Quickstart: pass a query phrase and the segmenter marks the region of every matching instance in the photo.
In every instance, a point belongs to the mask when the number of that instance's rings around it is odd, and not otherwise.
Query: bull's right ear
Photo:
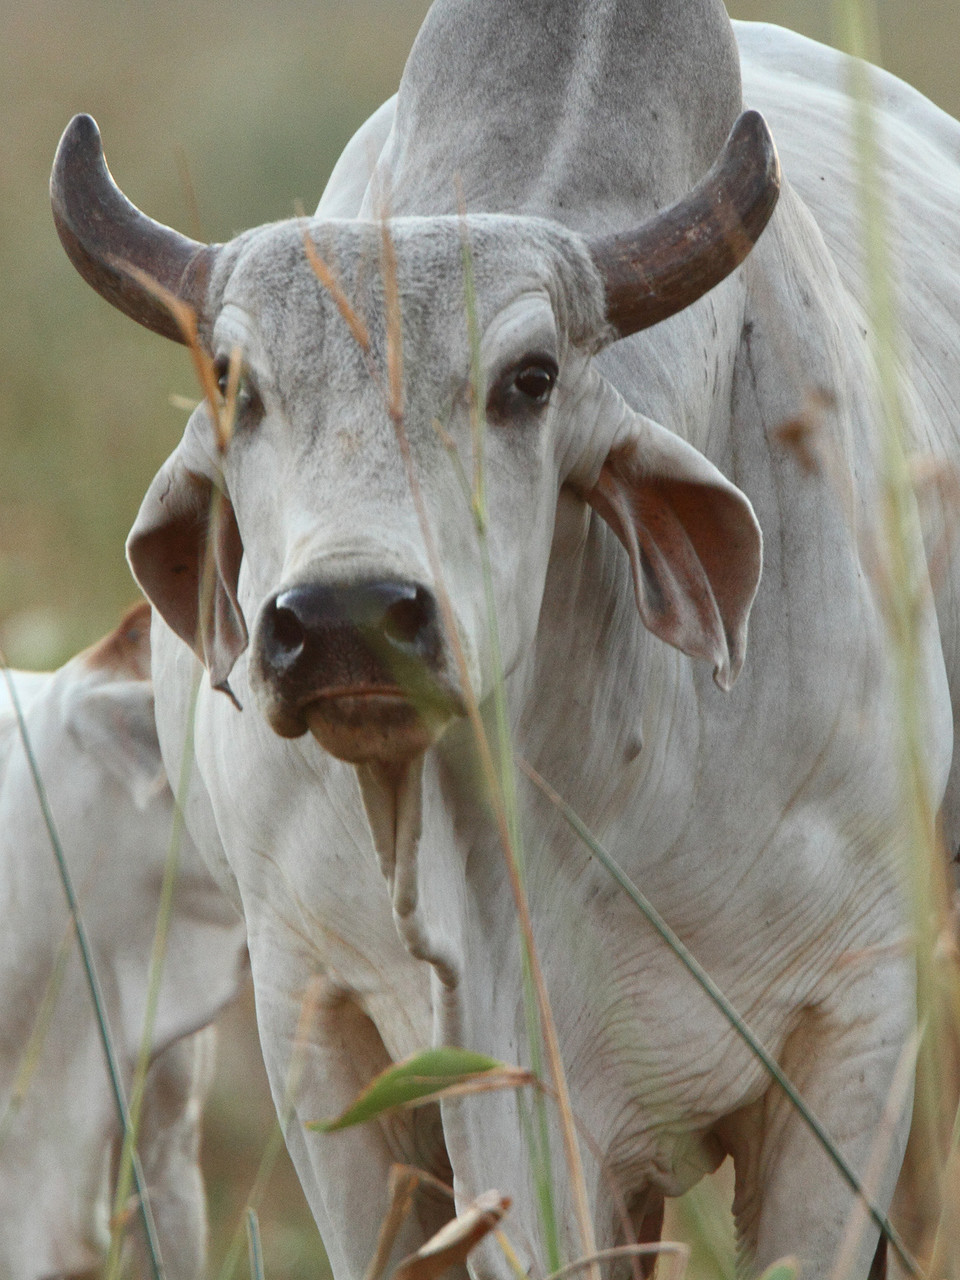
[[[606,520],[625,547],[629,556],[638,611],[645,626],[654,634],[689,655],[712,661],[716,683],[726,691],[734,684],[744,659],[749,615],[759,582],[762,562],[762,535],[749,500],[697,450],[666,428],[621,405],[620,428],[592,487],[582,492],[587,502]]]
[[[174,632],[191,647],[207,668],[212,686],[233,696],[227,678],[248,641],[247,627],[237,598],[238,578],[243,549],[233,508],[226,494],[204,473],[188,469],[179,448],[165,463],[150,486],[127,541],[127,558],[141,589]]]

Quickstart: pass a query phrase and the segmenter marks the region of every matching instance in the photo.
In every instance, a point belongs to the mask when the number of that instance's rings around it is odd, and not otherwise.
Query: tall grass
[[[93,948],[89,940],[72,874],[48,800],[45,781],[38,766],[17,691],[4,654],[0,649],[0,670],[7,684],[20,738],[66,899],[74,935],[89,988],[90,997],[107,1065],[108,1074],[130,1172],[130,1180],[136,1189],[138,1211],[141,1219],[153,1280],[163,1280],[161,1255],[142,1168],[136,1149],[138,1117],[131,1114],[124,1083],[124,1074],[110,1026]],[[36,1027],[27,1050],[27,1060],[43,1046],[35,1041],[44,1031],[45,1018]],[[55,1000],[59,985],[56,970],[48,987],[48,1006]]]
[[[49,313],[34,302],[39,347],[31,349],[23,333],[0,329],[13,364],[23,369],[0,395],[0,444],[14,461],[0,481],[0,577],[0,617],[19,617],[17,660],[56,660],[112,623],[130,588],[117,551],[150,476],[180,431],[183,417],[167,408],[144,424],[144,405],[165,403],[170,388],[182,389],[185,379],[178,358],[161,344],[145,342],[127,321],[112,317],[98,300],[80,301],[73,277],[48,265],[62,262],[52,237],[29,232],[0,250],[0,264],[18,254],[47,262],[37,292],[70,301],[52,301]],[[960,1178],[955,1157],[960,1126],[947,1102],[951,1072],[950,1039],[957,1020],[956,966],[947,945],[950,923],[927,783],[923,766],[922,705],[916,691],[915,584],[905,552],[910,540],[910,476],[904,464],[902,411],[895,379],[897,344],[894,301],[889,293],[881,191],[876,188],[876,146],[870,121],[869,84],[855,84],[864,198],[864,219],[874,294],[871,306],[877,338],[876,363],[881,376],[880,398],[888,471],[888,573],[884,581],[902,689],[900,725],[903,741],[905,847],[911,851],[906,862],[913,897],[924,1035],[918,1121],[935,1169],[935,1201],[924,1207],[933,1224],[923,1250],[924,1259],[933,1253],[932,1277],[960,1275],[960,1245],[956,1237],[956,1221],[945,1209],[960,1202]],[[229,105],[244,77],[235,70],[265,56],[278,103],[263,126],[264,153],[289,152],[290,171],[302,182],[304,155],[315,156],[322,145],[311,128],[305,138],[277,142],[292,116],[311,114],[295,100],[304,72],[294,69],[304,48],[315,58],[317,41],[302,38],[325,19],[297,7],[294,40],[280,56],[274,50],[282,25],[277,22],[256,49],[246,47],[240,34],[245,18],[210,8],[231,49],[222,60],[232,66],[228,83],[210,52],[209,39],[197,41],[200,57],[182,55],[194,72],[191,87]],[[502,671],[495,682],[495,737],[491,743],[478,708],[474,719],[486,776],[517,891],[518,913],[524,915],[523,834],[518,821],[514,763]],[[228,214],[207,214],[208,220],[231,219],[211,234],[226,235],[235,223],[248,224],[285,212],[272,192],[265,208],[258,207],[259,191],[230,189],[228,174],[253,144],[246,140],[225,144],[216,173],[199,184],[201,213],[215,190],[226,188]],[[342,108],[343,118],[354,122],[392,88],[398,57],[376,84],[368,65],[383,51],[368,40],[358,52],[355,15],[334,17],[355,55],[342,58],[350,79],[362,78],[369,91],[365,101]],[[529,1033],[536,1074],[562,1080],[562,1044],[551,1049],[552,1066],[538,1057],[550,1011],[536,985],[533,936],[523,921]],[[550,1150],[542,1111],[530,1130],[548,1242],[559,1239],[551,1222],[550,1168],[557,1155]],[[30,652],[29,612],[53,597],[69,601],[69,624],[54,630],[53,640],[35,640],[39,651]],[[483,425],[477,414],[470,495],[481,553],[485,555]],[[864,16],[853,0],[836,8],[850,47],[856,52],[876,52],[864,40]],[[103,513],[103,488],[84,481],[83,474],[103,470],[103,459],[115,451],[124,462],[106,479],[111,509]],[[402,432],[402,358],[386,379],[396,427]],[[265,1271],[258,1219],[249,1218],[252,1275]],[[347,126],[322,141],[329,159],[309,161],[319,172],[328,165],[350,130]],[[58,119],[49,125],[52,139],[72,108],[96,106],[88,101],[67,104],[57,98]],[[405,34],[396,52],[400,54],[425,4],[404,9]],[[155,117],[158,86],[148,85],[137,114]],[[184,219],[163,210],[164,201],[177,205],[169,194],[152,205],[147,197],[139,201],[176,224]],[[105,407],[100,389],[106,382],[118,389],[119,403]],[[557,1244],[551,1244],[544,1269],[557,1270],[563,1261]],[[220,130],[229,111],[218,105],[207,128]],[[6,278],[28,293],[21,270],[10,270]],[[207,151],[207,143],[191,135],[186,152]],[[589,1223],[581,1226],[583,1253],[591,1254]],[[140,143],[142,171],[151,163],[150,144]],[[576,1139],[568,1141],[564,1158],[575,1166]],[[80,423],[83,446],[65,446]],[[39,357],[44,341],[58,370]],[[491,639],[496,652],[496,615],[490,608]],[[279,201],[309,194],[296,185]],[[46,219],[42,201],[34,206],[33,220]],[[175,11],[185,31],[192,25],[184,11]],[[38,30],[53,12],[39,9]],[[86,579],[92,584],[77,594],[72,585]],[[707,1263],[710,1273],[722,1273],[724,1263]],[[934,43],[946,49],[956,42],[940,37]],[[945,102],[956,88],[948,84],[940,95]],[[35,253],[24,255],[23,244],[33,241]],[[923,36],[922,23],[911,23],[915,36]],[[240,112],[248,127],[252,108]],[[56,314],[65,315],[69,324],[57,325]],[[719,1228],[712,1223],[703,1229],[708,1236]],[[473,306],[468,300],[465,309],[469,325]],[[479,367],[473,368],[474,385],[479,385]],[[154,50],[164,37],[154,31]],[[489,592],[489,564],[483,571]],[[799,6],[778,15],[789,18]],[[45,154],[34,135],[33,148]],[[765,16],[754,7],[749,16]],[[469,256],[464,256],[469,283]],[[327,114],[317,107],[315,119]],[[279,1280],[279,1270],[266,1273]],[[105,14],[119,11],[104,5]],[[476,357],[475,334],[470,347]]]
[[[923,610],[931,603],[927,570],[917,567],[917,496],[909,458],[910,428],[905,407],[904,370],[881,139],[874,110],[875,92],[866,59],[878,59],[879,43],[875,9],[865,0],[835,0],[840,43],[854,56],[849,73],[863,233],[863,248],[869,291],[867,302],[877,374],[877,427],[881,445],[883,491],[874,579],[883,608],[898,681],[897,733],[902,787],[901,813],[904,872],[911,900],[918,987],[918,1016],[921,1033],[913,1136],[927,1166],[912,1189],[923,1226],[922,1247],[934,1276],[960,1276],[960,1174],[955,1157],[960,1119],[958,1108],[957,1048],[960,1035],[960,970],[957,963],[957,928],[947,870],[948,856],[939,833],[926,748],[930,712],[923,680]],[[947,513],[948,535],[956,537],[959,512]],[[955,466],[953,462],[938,462],[941,471]]]

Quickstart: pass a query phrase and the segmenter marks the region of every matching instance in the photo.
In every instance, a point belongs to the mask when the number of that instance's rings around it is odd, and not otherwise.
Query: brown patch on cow
[[[814,388],[805,394],[803,407],[799,416],[780,425],[772,432],[773,438],[793,453],[804,474],[811,476],[824,476],[834,478],[837,471],[837,460],[830,456],[829,451],[832,446],[824,431],[826,416],[836,408],[836,396],[826,388]]]
[[[116,629],[85,651],[83,657],[86,664],[93,669],[107,671],[119,677],[145,680],[150,678],[150,630],[151,608],[148,602],[144,601],[132,607],[126,614]]]

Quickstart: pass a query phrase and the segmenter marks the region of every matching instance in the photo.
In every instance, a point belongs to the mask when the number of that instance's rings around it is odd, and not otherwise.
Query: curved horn
[[[180,328],[164,301],[142,279],[147,276],[199,314],[217,247],[200,244],[147,217],[124,196],[112,178],[104,158],[98,125],[88,114],[72,118],[59,143],[51,175],[50,188],[54,220],[63,246],[76,269],[99,294],[128,316],[165,337],[184,343]]]
[[[607,318],[621,338],[662,321],[695,302],[731,272],[748,255],[776,206],[780,188],[780,167],[774,143],[763,117],[756,111],[746,111],[738,118],[716,163],[691,192],[635,230],[590,240],[590,252],[607,288]]]

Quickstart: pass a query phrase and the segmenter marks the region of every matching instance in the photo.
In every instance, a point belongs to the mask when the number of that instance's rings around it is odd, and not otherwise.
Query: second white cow
[[[0,1275],[6,1280],[48,1280],[98,1273],[106,1242],[120,1129],[104,1052],[66,901],[6,680],[0,678]],[[54,673],[11,672],[32,751],[40,771],[89,937],[125,1089],[128,1094],[142,1035],[150,957],[175,807],[159,757],[150,679],[149,605],[133,609],[113,633]],[[188,838],[183,842],[138,1145],[167,1280],[199,1280],[206,1259],[206,1210],[199,1161],[200,1113],[212,1076],[215,1032],[208,1025],[235,993],[245,970],[245,936],[241,921],[213,883]]]

